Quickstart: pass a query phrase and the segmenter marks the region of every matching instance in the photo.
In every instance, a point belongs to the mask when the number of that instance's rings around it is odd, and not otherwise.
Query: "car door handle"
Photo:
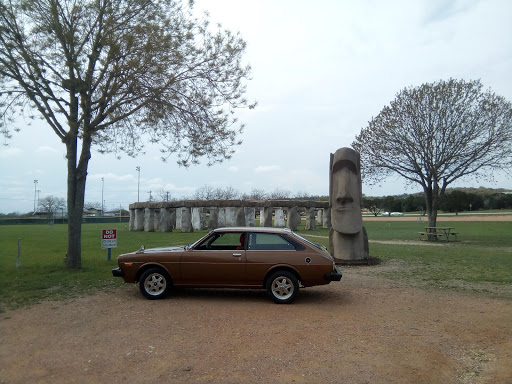
[[[235,253],[234,252],[233,257],[240,257],[243,255],[240,253]]]

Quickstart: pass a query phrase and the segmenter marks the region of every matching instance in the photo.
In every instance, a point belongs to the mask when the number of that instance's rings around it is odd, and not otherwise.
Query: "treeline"
[[[440,203],[440,210],[447,212],[455,212],[455,213],[467,211],[489,210],[512,209],[512,191],[483,188],[455,188],[447,190]],[[380,212],[420,212],[424,215],[426,208],[424,193],[416,193],[391,196],[377,197],[373,197],[363,196],[363,208],[377,216]]]
[[[440,210],[447,212],[457,212],[496,209],[512,209],[512,191],[503,189],[482,188],[463,188],[449,189],[441,201]],[[154,196],[150,195],[150,201],[195,200],[256,200],[289,199],[305,200],[328,201],[328,196],[311,195],[304,192],[293,193],[286,190],[279,189],[269,192],[259,189],[254,189],[248,193],[242,193],[232,187],[222,188],[213,188],[206,185],[197,189],[193,196],[176,198],[164,191],[158,191]],[[423,193],[416,193],[378,197],[363,196],[362,209],[372,212],[376,216],[382,212],[418,212],[425,213],[425,198]],[[0,217],[27,217],[34,216],[33,212],[22,214],[17,212],[6,214],[0,213]],[[101,203],[85,203],[85,209],[101,209]],[[122,215],[129,214],[126,210],[122,208]],[[46,212],[53,211],[47,207],[44,207]]]
[[[362,209],[367,210],[376,216],[382,212],[409,212],[418,211],[424,214],[426,210],[425,198],[423,193],[418,193],[414,194],[408,194],[391,196],[377,197],[373,197],[363,196]]]

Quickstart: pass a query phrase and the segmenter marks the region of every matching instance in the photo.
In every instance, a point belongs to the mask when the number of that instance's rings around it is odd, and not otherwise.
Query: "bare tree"
[[[278,188],[276,188],[273,192],[269,193],[268,198],[271,199],[289,199],[291,195],[291,192],[286,190],[282,190]]]
[[[267,198],[267,194],[264,190],[255,188],[253,188],[250,193],[242,195],[242,199],[247,200],[264,200]]]
[[[238,199],[241,195],[239,191],[230,186],[225,188],[214,188],[208,185],[204,185],[196,190],[193,196],[193,199],[198,200],[225,200]]]
[[[171,193],[168,191],[163,190],[165,189],[159,189],[156,193],[157,197],[156,200],[161,201],[169,201],[173,200]]]
[[[239,108],[252,107],[244,97],[246,81],[250,68],[241,64],[245,43],[239,36],[220,29],[214,33],[209,32],[207,15],[201,21],[193,17],[190,7],[173,0],[146,0],[0,0],[0,130],[7,139],[11,136],[11,129],[18,130],[19,117],[33,118],[39,115],[66,148],[67,174],[68,245],[66,264],[69,268],[81,268],[81,223],[88,165],[93,147],[100,152],[126,153],[132,157],[143,151],[146,141],[161,146],[162,160],[175,153],[180,165],[197,164],[201,157],[206,157],[209,165],[231,157],[243,127],[232,114]]]
[[[238,199],[240,196],[240,192],[231,186],[227,187],[223,189],[219,188],[216,191],[216,198],[222,200],[229,200]]]
[[[102,206],[101,202],[86,202],[84,205],[84,209],[86,210],[90,210],[94,209],[95,210],[101,211],[102,207]]]
[[[49,195],[39,200],[38,204],[40,211],[45,213],[49,221],[50,221],[54,218],[55,214],[58,210],[64,210],[66,206],[66,203],[64,199]]]
[[[399,92],[390,105],[383,108],[379,115],[371,120],[366,128],[362,129],[352,145],[361,155],[362,172],[364,181],[375,184],[395,172],[410,182],[420,184],[425,194],[426,208],[429,220],[429,226],[436,226],[438,207],[447,187],[456,180],[466,177],[492,177],[495,170],[503,170],[509,172],[512,166],[512,107],[510,102],[490,90],[483,91],[480,81],[451,80],[424,84],[416,88],[407,88]]]
[[[198,200],[212,200],[216,199],[215,192],[215,191],[211,186],[205,185],[197,189],[193,196],[193,199]]]

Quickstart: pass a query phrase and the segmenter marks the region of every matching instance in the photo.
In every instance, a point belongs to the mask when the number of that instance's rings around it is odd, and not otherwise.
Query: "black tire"
[[[139,283],[139,288],[141,292],[146,298],[151,300],[158,299],[165,297],[171,285],[171,280],[168,274],[161,268],[156,267],[146,270],[141,276]]]
[[[266,289],[275,303],[282,304],[288,304],[292,302],[295,298],[297,294],[299,289],[299,285],[297,277],[293,273],[283,270],[272,273],[269,277],[266,282]]]

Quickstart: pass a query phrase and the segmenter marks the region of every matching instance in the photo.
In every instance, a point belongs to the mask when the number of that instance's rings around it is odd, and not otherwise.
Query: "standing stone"
[[[145,208],[145,212],[144,217],[145,215],[144,224],[144,231],[147,232],[153,232],[154,230],[155,214],[155,210],[151,208]]]
[[[181,209],[181,232],[193,232],[192,221],[191,209],[187,207]]]
[[[267,227],[272,227],[273,212],[273,208],[271,207],[264,207],[263,209],[264,217],[264,221],[263,219],[264,225],[262,226]]]
[[[130,217],[129,222],[129,230],[131,231],[135,231],[135,211],[134,209],[130,209],[129,212]]]
[[[323,228],[331,228],[331,212],[330,208],[326,208],[325,210],[324,208],[323,221]]]
[[[193,230],[201,230],[205,228],[204,219],[204,215],[203,208],[201,207],[196,207],[192,208],[192,224]]]
[[[279,207],[280,208],[275,208],[274,226],[277,227],[285,227],[285,221],[284,212],[283,208]]]
[[[135,211],[135,226],[134,230],[137,231],[144,231],[144,209],[142,208],[136,208]]]
[[[300,215],[299,215],[297,207],[293,207],[288,209],[287,224],[287,228],[288,228],[293,231],[297,230],[298,222],[300,219]]]
[[[159,231],[162,232],[170,232],[172,231],[172,227],[170,219],[170,213],[168,209],[166,208],[160,208],[160,212]]]
[[[215,229],[219,227],[219,209],[216,207],[211,207],[210,210],[210,214],[208,224],[208,229],[211,230]]]
[[[176,209],[176,229],[181,229],[182,221],[182,212],[183,208],[181,207],[180,207]]]
[[[246,226],[250,227],[254,227],[256,219],[255,218],[255,213],[256,211],[254,207],[246,207],[244,208],[245,216],[245,220]]]
[[[226,207],[225,210],[225,216],[226,224],[224,224],[228,227],[232,227],[236,226],[236,211],[234,207]]]
[[[245,227],[246,225],[245,214],[244,207],[240,207],[236,209],[236,226],[241,227]]]
[[[317,222],[318,224],[323,225],[323,216],[324,210],[322,209],[318,209],[317,212],[317,218],[316,216]]]
[[[314,208],[309,208],[306,218],[305,230],[314,230],[316,229],[315,218],[315,208],[313,207]]]
[[[225,227],[226,225],[226,212],[224,208],[219,208],[218,213],[218,226],[221,227]]]

